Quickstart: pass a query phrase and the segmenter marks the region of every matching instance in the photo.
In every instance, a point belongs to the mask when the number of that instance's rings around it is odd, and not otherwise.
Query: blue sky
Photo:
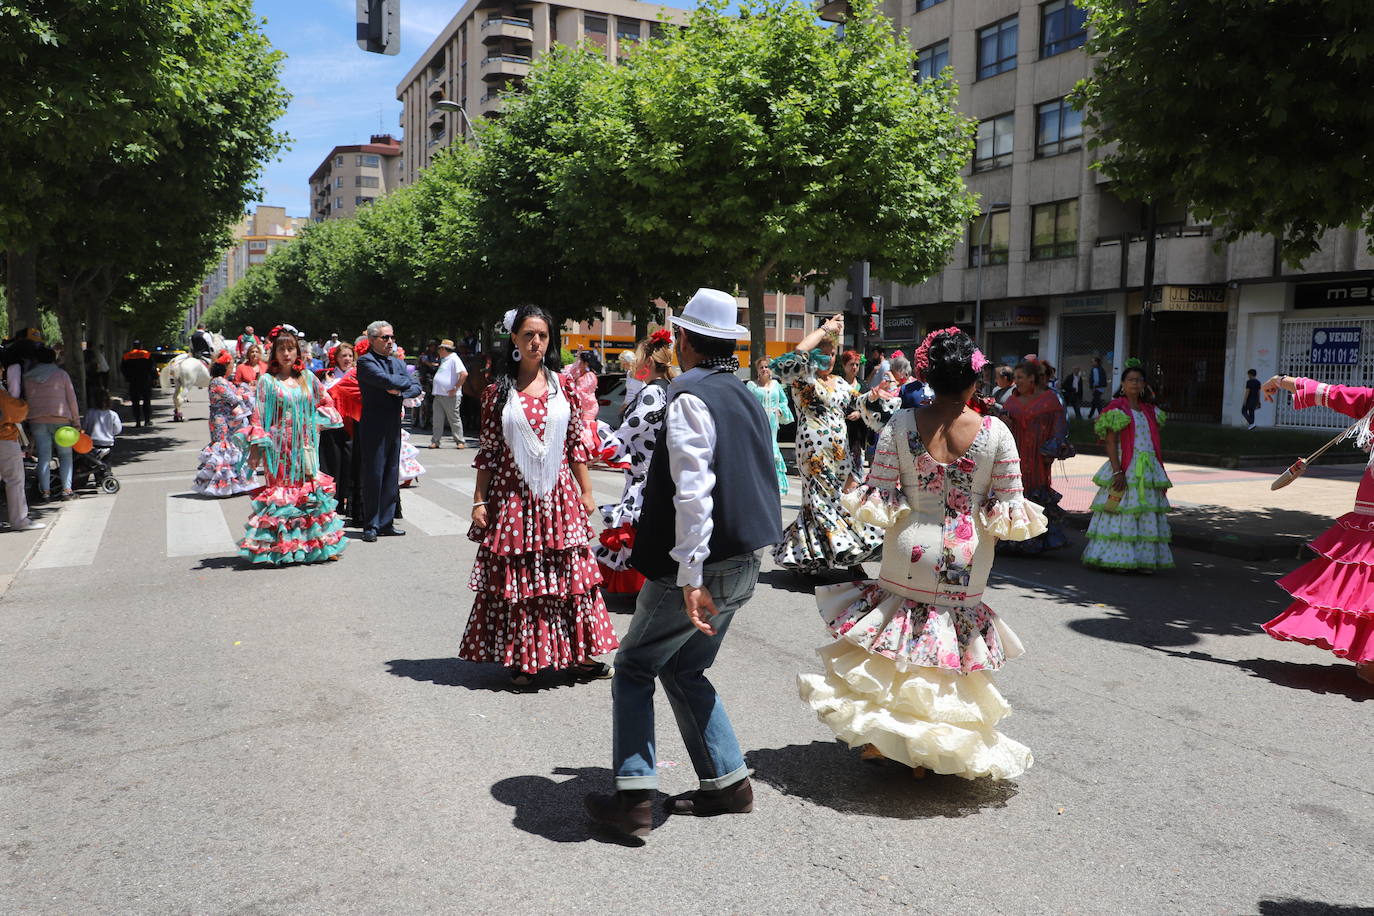
[[[276,126],[292,137],[291,147],[276,161],[268,163],[260,180],[265,204],[285,207],[290,216],[309,215],[309,176],[335,145],[365,143],[373,133],[389,133],[399,138],[400,103],[395,98],[396,85],[463,4],[458,0],[401,0],[401,51],[392,57],[358,50],[355,39],[355,0],[255,0],[255,11],[267,21],[265,32],[272,44],[287,55],[282,79],[293,97],[287,112]],[[696,6],[691,0],[677,0],[668,4],[685,8]]]

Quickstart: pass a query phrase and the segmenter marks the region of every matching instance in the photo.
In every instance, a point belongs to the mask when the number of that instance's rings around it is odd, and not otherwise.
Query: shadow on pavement
[[[559,780],[541,776],[528,775],[511,777],[492,785],[491,794],[497,800],[516,809],[511,825],[522,831],[559,843],[575,843],[593,840],[621,845],[642,846],[643,842],[602,836],[590,828],[583,802],[588,793],[613,791],[613,776],[609,768],[597,767],[568,768],[556,766],[551,775],[571,778]],[[656,792],[653,804],[654,828],[660,827],[668,819],[664,809],[664,795]]]
[[[209,570],[228,569],[241,571],[252,569],[275,568],[286,568],[284,567],[274,567],[270,564],[253,564],[236,555],[228,556],[203,557],[193,570]]]
[[[127,427],[119,436],[108,460],[117,473],[119,468],[137,464],[148,457],[183,444],[180,439],[158,434],[154,428],[146,428],[140,429]],[[188,480],[195,475],[193,470],[188,475]],[[208,442],[208,432],[206,438]]]
[[[460,687],[471,690],[528,693],[585,685],[568,672],[542,671],[535,675],[532,686],[522,689],[513,688],[509,682],[510,676],[506,668],[499,665],[469,662],[455,657],[426,659],[396,659],[385,662],[390,675],[446,687]]]
[[[758,583],[765,584],[777,590],[813,596],[817,587],[848,581],[852,578],[845,570],[836,570],[816,575],[804,574],[791,569],[776,568],[760,572]]]
[[[966,780],[961,777],[932,775],[916,780],[906,767],[867,764],[860,761],[856,753],[837,742],[815,742],[808,744],[746,752],[747,764],[756,771],[753,778],[768,784],[783,794],[805,799],[841,812],[901,819],[946,818],[966,817],[988,808],[1003,808],[1018,791],[1015,783],[989,780]]]
[[[1318,664],[1300,664],[1270,659],[1229,660],[1215,657],[1199,651],[1180,652],[1151,646],[1158,651],[1176,658],[1209,662],[1239,668],[1277,685],[1322,694],[1342,695],[1357,703],[1374,699],[1374,685],[1357,678],[1354,663]]]
[[[1344,905],[1292,898],[1260,900],[1256,910],[1262,916],[1374,916],[1374,907],[1358,905]]]

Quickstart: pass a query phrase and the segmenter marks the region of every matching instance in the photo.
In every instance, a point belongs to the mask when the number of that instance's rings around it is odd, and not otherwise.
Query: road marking
[[[179,557],[234,554],[236,544],[218,501],[200,498],[195,493],[169,494],[166,498],[166,556]]]
[[[404,514],[403,522],[411,522],[429,536],[441,536],[466,534],[470,527],[470,521],[411,490],[407,490],[401,497]]]
[[[111,496],[77,500],[63,507],[47,535],[29,562],[29,568],[59,568],[91,565],[94,561],[115,501]]]
[[[470,502],[472,497],[470,492],[475,481],[475,478],[449,478],[434,478],[434,482],[452,489],[456,491]]]

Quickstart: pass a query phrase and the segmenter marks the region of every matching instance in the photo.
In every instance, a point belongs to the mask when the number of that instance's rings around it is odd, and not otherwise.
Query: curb
[[[1202,524],[1171,520],[1171,545],[1177,547],[1245,561],[1282,560],[1305,560],[1304,549],[1310,539],[1295,535],[1268,535],[1246,536],[1229,533],[1221,533],[1215,528]],[[1086,530],[1091,518],[1091,512],[1067,512],[1067,523],[1078,530]]]

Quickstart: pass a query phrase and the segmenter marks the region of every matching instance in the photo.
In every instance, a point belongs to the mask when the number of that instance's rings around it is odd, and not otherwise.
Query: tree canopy
[[[1364,0],[1212,0],[1200,4],[1159,0],[1079,0],[1090,11],[1088,51],[1095,57],[1092,75],[1078,86],[1074,99],[1095,135],[1089,144],[1104,153],[1099,165],[1125,192],[1143,199],[1175,198],[1226,229],[1228,241],[1249,231],[1280,237],[1285,258],[1294,266],[1316,250],[1322,233],[1337,226],[1365,227],[1374,243],[1374,113],[1366,101],[1374,88],[1374,5]]]

